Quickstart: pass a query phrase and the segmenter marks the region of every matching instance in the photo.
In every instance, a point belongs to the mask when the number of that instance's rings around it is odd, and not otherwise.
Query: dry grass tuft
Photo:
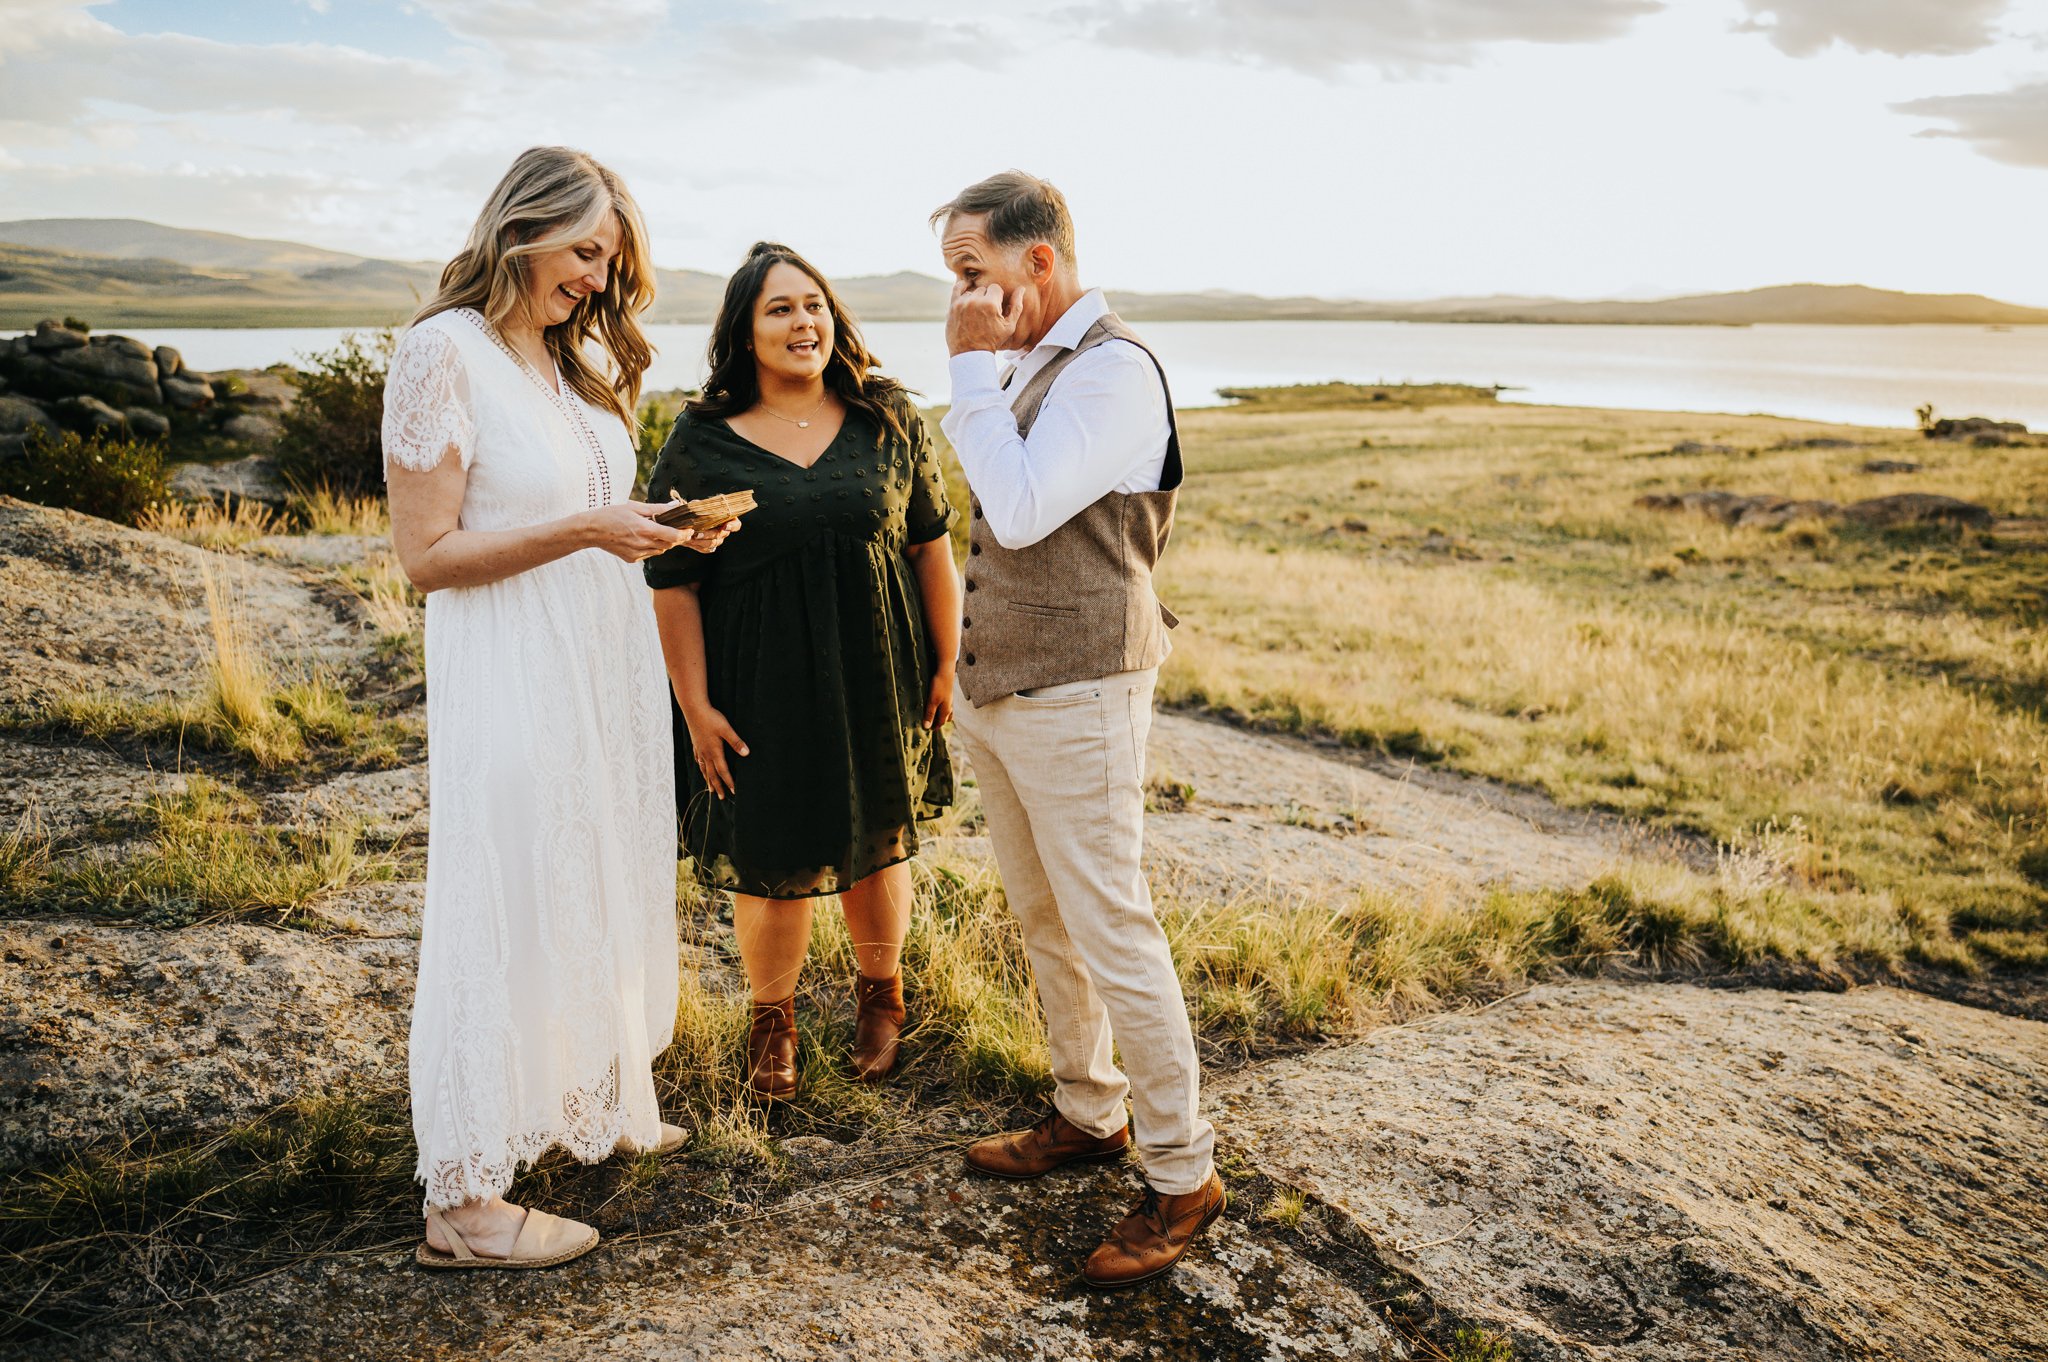
[[[209,501],[194,503],[167,501],[154,504],[137,519],[137,527],[214,551],[240,551],[262,538],[286,532],[283,520],[266,505],[229,497],[219,504]]]
[[[388,507],[381,497],[349,495],[322,484],[294,494],[291,504],[292,514],[305,533],[328,535],[383,536],[389,533]]]

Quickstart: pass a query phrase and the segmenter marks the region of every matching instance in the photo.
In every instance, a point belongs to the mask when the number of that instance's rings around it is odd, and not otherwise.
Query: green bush
[[[686,401],[697,395],[694,390],[667,390],[644,395],[637,411],[635,498],[644,498],[647,494],[650,477],[661,449],[665,443]]]
[[[372,494],[382,490],[383,470],[380,432],[386,374],[396,339],[389,328],[368,336],[351,332],[336,349],[306,357],[310,366],[300,375],[297,402],[283,418],[284,432],[273,455],[282,474],[303,488],[325,487],[354,494]]]
[[[39,429],[33,431],[21,456],[0,460],[0,492],[49,506],[62,507],[129,524],[135,523],[146,510],[168,498],[162,443],[97,432],[88,437],[69,431],[54,433]]]

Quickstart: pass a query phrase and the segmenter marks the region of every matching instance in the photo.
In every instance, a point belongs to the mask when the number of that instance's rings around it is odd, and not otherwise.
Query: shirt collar
[[[1075,347],[1093,324],[1110,311],[1100,288],[1087,291],[1069,307],[1049,330],[1032,352],[1004,352],[1013,361],[1041,349],[1069,349]]]

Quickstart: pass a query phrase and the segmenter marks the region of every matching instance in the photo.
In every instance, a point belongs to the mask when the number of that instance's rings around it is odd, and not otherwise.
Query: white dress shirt
[[[1170,432],[1166,395],[1158,370],[1145,352],[1122,339],[1103,343],[1078,356],[1053,381],[1027,439],[1020,436],[1009,405],[1045,364],[1076,344],[1108,308],[1099,288],[1079,298],[1028,354],[1007,356],[1017,365],[1007,391],[1001,384],[1001,364],[995,351],[969,351],[950,358],[951,406],[940,426],[954,446],[994,539],[1005,548],[1018,549],[1039,542],[1110,491],[1142,492],[1159,490]]]

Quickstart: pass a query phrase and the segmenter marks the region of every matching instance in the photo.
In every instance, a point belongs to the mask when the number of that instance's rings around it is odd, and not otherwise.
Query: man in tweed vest
[[[1121,1158],[1133,1140],[1124,1107],[1130,1097],[1146,1194],[1085,1263],[1083,1279],[1099,1287],[1123,1286],[1167,1272],[1227,1202],[1212,1162],[1213,1128],[1198,1114],[1198,1061],[1177,974],[1141,868],[1145,754],[1156,677],[1174,620],[1153,594],[1152,570],[1168,540],[1182,467],[1169,389],[1153,352],[1077,279],[1073,226],[1063,196],[1047,182],[1014,170],[974,185],[932,214],[955,285],[947,323],[952,395],[944,425],[973,491],[955,721],[959,744],[973,767],[1008,900],[1019,921],[1045,1013],[1055,1086],[1053,1109],[1034,1127],[978,1141],[966,1158],[982,1174],[1029,1179],[1073,1161]],[[1130,1078],[1111,1060],[1116,1043]]]

